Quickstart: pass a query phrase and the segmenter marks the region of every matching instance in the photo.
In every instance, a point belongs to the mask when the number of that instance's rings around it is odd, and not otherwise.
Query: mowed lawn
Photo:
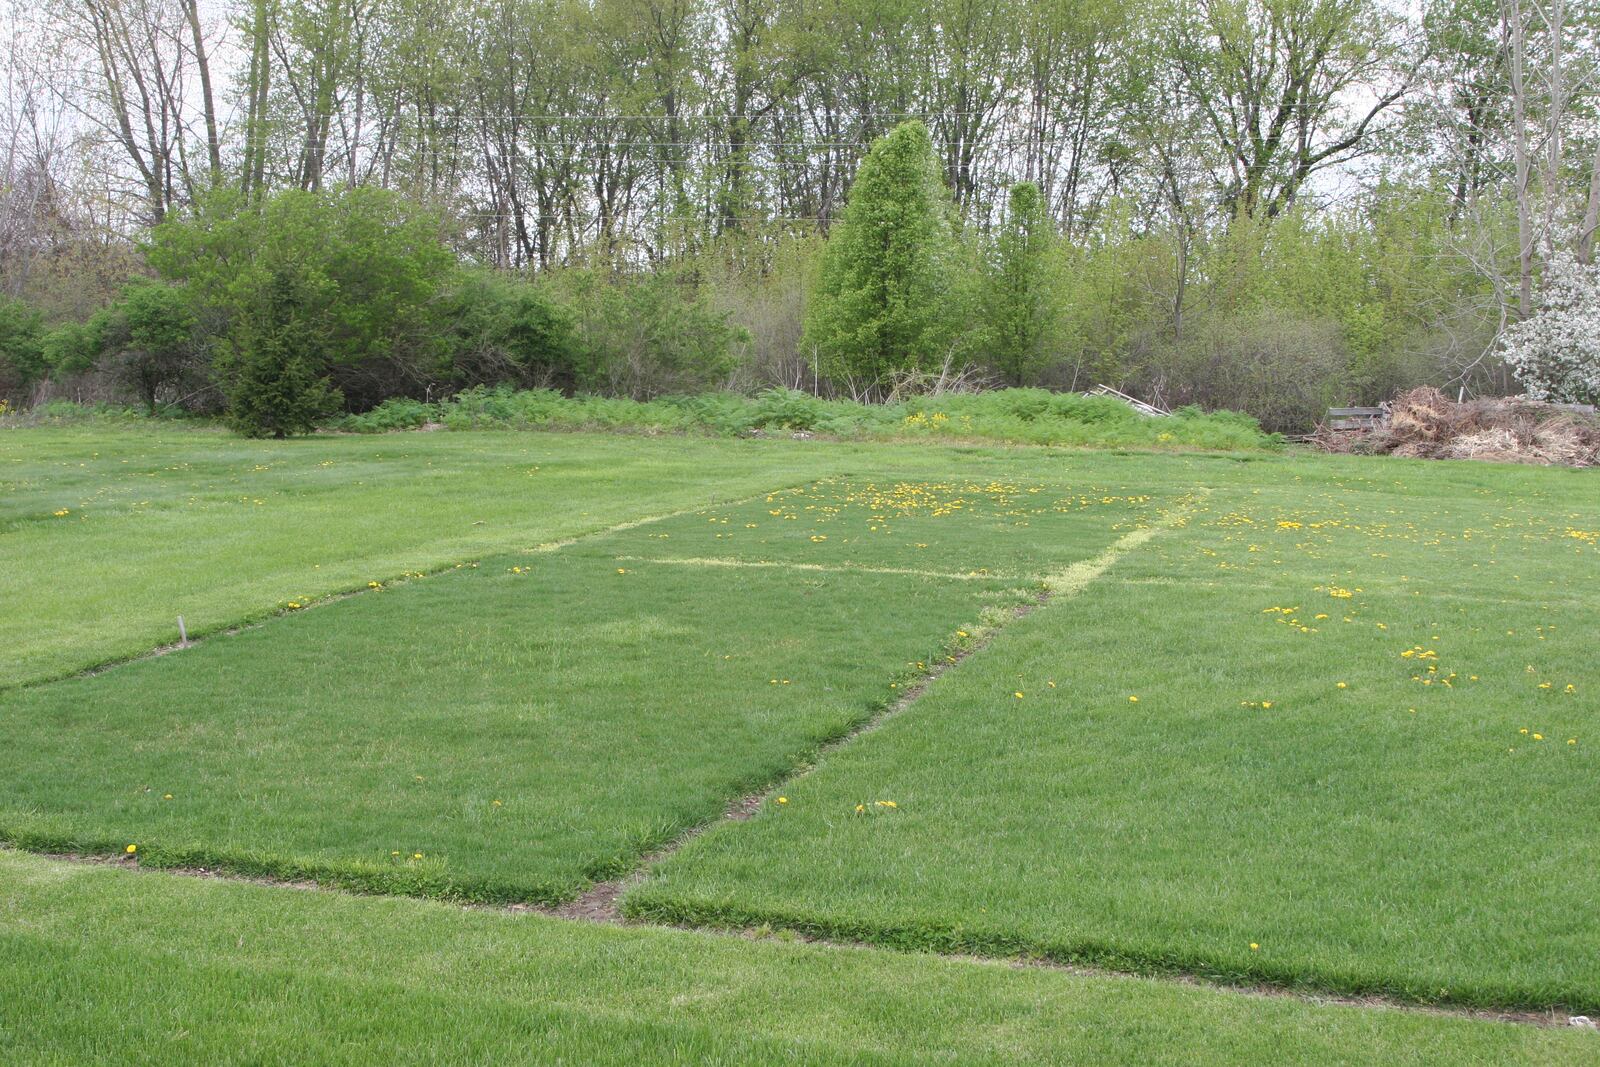
[[[0,578],[0,689],[63,675],[178,640],[180,614],[192,636],[259,619],[296,600],[341,592],[478,557],[587,533],[646,516],[712,504],[810,480],[851,459],[851,450],[804,449],[791,442],[720,442],[694,438],[643,439],[593,434],[445,433],[249,442],[220,432],[155,426],[118,429],[79,427],[18,429],[0,432],[0,551],[7,563]]]
[[[449,433],[253,444],[204,431],[17,430],[1,439],[6,601],[29,605],[37,626],[7,612],[0,698],[0,845],[317,881],[377,893],[488,901],[560,902],[702,826],[622,898],[632,917],[772,932],[767,939],[591,925],[428,902],[266,888],[0,852],[0,949],[22,965],[0,970],[0,1061],[286,1062],[313,1031],[332,1062],[1564,1062],[1600,1057],[1594,1035],[1194,988],[1159,975],[1487,1007],[1600,1012],[1598,779],[1600,486],[1591,472],[1314,457],[1126,455],[1055,450]],[[1158,977],[1114,980],[892,952],[783,943],[786,930],[915,950],[1084,962]],[[900,697],[936,663],[951,667],[879,727],[818,753]],[[171,639],[178,610],[206,637],[192,648],[120,663]],[[766,790],[753,819],[720,819],[730,800]]]
[[[1600,605],[1592,591],[1600,565],[1600,485],[1587,473],[1387,463],[1363,470],[1309,463],[1254,468],[1285,475],[1217,489],[1183,528],[1158,537],[1076,596],[1035,613],[932,687],[911,711],[827,757],[819,771],[784,786],[788,805],[690,842],[627,900],[633,914],[681,922],[763,924],[916,948],[1041,956],[1142,970],[1195,972],[1235,980],[1496,1006],[1600,1008],[1600,711]]]
[[[794,570],[650,564],[660,545],[723,544],[795,523],[766,502],[692,513],[540,551],[495,557],[304,610],[187,649],[0,696],[0,838],[50,852],[136,853],[144,863],[309,878],[375,892],[405,892],[484,901],[562,902],[722,812],[729,802],[786,776],[819,747],[864,720],[992,616],[1037,595],[1038,581],[985,576],[994,511],[1025,547],[1028,516],[1046,525],[1055,557],[1092,556],[1148,503],[1075,490],[1034,485],[964,490],[930,516],[884,508],[855,518],[861,533],[904,520],[898,535],[851,538],[844,516],[796,542],[831,564]],[[854,489],[821,482],[796,495],[816,507],[847,512]],[[969,570],[947,574],[923,568],[924,550]],[[1040,515],[1018,512],[1019,497],[1037,501]],[[1018,545],[992,558],[1015,564]]]
[[[9,1066],[145,1062],[172,1064],[680,1064],[1163,1064],[1228,1063],[1409,1065],[1437,1063],[1592,1064],[1595,1036],[1583,1032],[1256,996],[1137,978],[1088,978],[1035,968],[648,928],[619,928],[457,908],[425,901],[307,892],[53,861],[0,850],[1,1059]]]

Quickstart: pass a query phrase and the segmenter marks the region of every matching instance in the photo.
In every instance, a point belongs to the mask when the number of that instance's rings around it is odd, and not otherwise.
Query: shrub
[[[745,340],[744,332],[728,323],[726,314],[687,296],[684,288],[670,276],[656,274],[613,278],[588,269],[561,273],[553,283],[555,291],[571,308],[576,367],[575,388],[638,399],[698,392],[723,386],[737,364],[734,347]]]
[[[437,418],[453,431],[486,428],[612,428],[648,432],[696,430],[726,436],[739,436],[755,431],[807,430],[839,438],[872,440],[917,437],[994,440],[1019,443],[1160,448],[1257,449],[1278,447],[1282,440],[1264,433],[1253,418],[1230,412],[1207,413],[1187,408],[1171,418],[1143,418],[1116,399],[1051,393],[1041,390],[1003,390],[990,393],[918,398],[897,404],[866,404],[841,400],[824,400],[802,392],[772,388],[754,399],[726,393],[668,397],[642,402],[624,398],[564,397],[554,391],[477,387],[437,405]],[[380,428],[356,415],[339,424],[351,429]]]
[[[1600,264],[1582,265],[1568,252],[1555,255],[1542,280],[1538,311],[1528,319],[1508,327],[1503,333],[1499,348],[1531,399],[1571,403],[1600,403]]]
[[[820,399],[810,394],[796,390],[780,388],[773,388],[763,392],[756,398],[749,425],[764,427],[772,427],[806,431],[814,430],[826,415],[826,407]]]
[[[98,317],[96,324],[101,358],[121,382],[133,390],[150,414],[154,414],[162,392],[180,386],[187,379],[199,378],[202,368],[198,321],[184,293],[175,287],[158,284],[140,284],[126,291],[120,302]]]
[[[43,331],[40,313],[21,301],[0,296],[0,398],[13,397],[20,398],[34,382],[45,376],[48,370],[41,342]]]
[[[326,338],[319,333],[316,321],[303,317],[305,301],[295,278],[279,275],[269,281],[263,302],[239,328],[236,344],[217,364],[227,402],[227,422],[245,436],[281,438],[313,430],[318,421],[337,409],[343,398],[322,370],[327,365]]]
[[[1307,318],[1269,309],[1246,319],[1207,320],[1188,333],[1180,344],[1155,350],[1135,373],[1134,392],[1165,397],[1168,403],[1198,404],[1208,408],[1232,407],[1248,411],[1263,427],[1276,432],[1308,430],[1318,423],[1329,405],[1341,402],[1351,394],[1349,358],[1338,322]]]
[[[436,405],[408,398],[391,398],[365,413],[347,415],[338,421],[337,428],[348,432],[365,433],[378,433],[409,429],[416,429],[436,420],[438,413]]]
[[[577,351],[570,315],[542,291],[526,283],[485,271],[464,271],[446,301],[440,317],[445,325],[444,359],[438,376],[459,386],[507,383],[527,387],[556,386],[570,388],[576,383]]]
[[[246,332],[260,338],[275,291],[289,285],[295,292],[294,315],[316,342],[317,359],[306,358],[314,380],[329,375],[356,407],[370,406],[432,376],[440,363],[442,294],[457,275],[455,257],[441,239],[442,225],[438,215],[386,191],[365,187],[326,192],[284,191],[255,206],[217,193],[196,213],[155,226],[148,252],[150,263],[167,278],[185,283],[199,312],[215,317],[232,350],[241,352]]]

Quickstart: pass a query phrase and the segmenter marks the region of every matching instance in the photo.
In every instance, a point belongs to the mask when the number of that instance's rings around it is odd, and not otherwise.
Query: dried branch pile
[[[1433,387],[1422,387],[1399,396],[1388,407],[1388,417],[1382,425],[1367,431],[1334,431],[1321,426],[1309,441],[1326,451],[1442,459],[1462,459],[1585,467],[1600,464],[1600,418],[1568,408],[1516,397],[1478,399],[1457,403]]]

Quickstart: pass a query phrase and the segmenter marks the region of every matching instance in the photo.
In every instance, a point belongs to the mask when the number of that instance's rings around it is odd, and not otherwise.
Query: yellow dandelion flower
[[[138,845],[129,843],[125,849],[125,854],[131,855],[136,854],[138,850]]]

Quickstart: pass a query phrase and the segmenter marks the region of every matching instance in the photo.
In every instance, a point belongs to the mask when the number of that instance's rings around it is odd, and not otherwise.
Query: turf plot
[[[985,618],[1037,594],[1036,583],[965,573],[954,577],[909,566],[916,544],[880,541],[843,555],[841,570],[635,564],[654,545],[688,541],[729,516],[688,515],[549,551],[502,557],[289,615],[179,652],[0,696],[0,838],[44,850],[114,852],[133,846],[146,861],[311,878],[360,888],[487,900],[561,901],[595,880],[628,870],[642,854],[717,816],[730,801],[785,775],[820,746],[865,720],[938,656],[952,653]],[[1074,514],[1074,553],[1091,556],[1116,534],[1109,509],[1097,525]],[[982,531],[961,544],[965,555],[982,545]],[[939,519],[952,532],[970,518]]]
[[[1600,563],[1595,495],[1544,492],[1556,479],[1516,481],[1502,474],[1395,486],[1314,467],[1300,476],[1217,491],[1184,529],[1160,536],[1082,591],[1023,620],[895,719],[829,756],[817,772],[782,786],[789,803],[692,841],[624,902],[633,914],[677,921],[777,926],[911,947],[1004,954],[1031,953],[1126,968],[1504,1007],[1600,1008],[1600,911],[1596,717],[1600,665],[1591,654],[1600,611],[1584,588]]]

